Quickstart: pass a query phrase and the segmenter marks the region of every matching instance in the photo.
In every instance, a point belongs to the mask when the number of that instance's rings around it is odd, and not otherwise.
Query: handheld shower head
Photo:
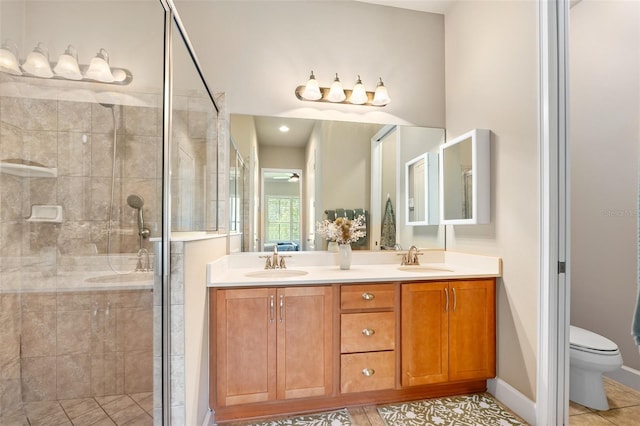
[[[139,236],[142,238],[147,238],[150,233],[149,229],[145,228],[144,225],[143,211],[142,208],[144,204],[144,200],[140,195],[132,194],[127,197],[127,204],[131,207],[138,210],[138,220]]]
[[[144,203],[144,199],[140,196],[135,194],[132,194],[127,197],[127,202],[129,206],[135,209],[140,209],[143,207]]]

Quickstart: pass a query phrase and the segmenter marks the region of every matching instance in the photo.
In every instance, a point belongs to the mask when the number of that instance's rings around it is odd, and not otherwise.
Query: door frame
[[[539,425],[557,425],[568,424],[569,387],[569,339],[570,279],[568,263],[570,256],[568,243],[570,239],[569,205],[568,150],[568,25],[569,0],[542,0],[538,2],[539,70],[539,202],[539,244],[540,248],[539,265],[538,355],[536,401],[536,418]]]
[[[305,211],[305,207],[303,204],[302,192],[303,180],[303,173],[302,169],[296,168],[272,168],[266,167],[260,169],[260,185],[261,201],[260,203],[262,211],[260,215],[261,224],[260,228],[260,244],[259,251],[265,251],[266,235],[266,209],[267,209],[265,197],[265,173],[272,172],[293,173],[297,173],[299,177],[298,184],[298,197],[300,201],[299,223],[300,235],[300,245],[302,246],[304,240],[303,235],[303,227],[302,227]]]

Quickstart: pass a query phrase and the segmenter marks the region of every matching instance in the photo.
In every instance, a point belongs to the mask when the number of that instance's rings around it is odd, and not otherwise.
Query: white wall
[[[448,11],[445,20],[446,60],[446,127],[448,141],[474,128],[491,129],[491,221],[489,225],[447,226],[447,250],[499,256],[503,259],[503,278],[498,280],[497,297],[497,375],[531,400],[535,400],[536,381],[538,265],[538,186],[537,115],[538,110],[537,75],[537,6],[535,1],[463,1],[454,3]]]
[[[425,13],[348,1],[221,1],[209,2],[184,0],[176,2],[209,83],[217,91],[227,92],[230,112],[255,115],[303,117],[349,121],[444,127],[444,32],[442,15]],[[382,77],[392,99],[391,103],[383,108],[301,102],[294,96],[294,89],[308,80],[311,69],[322,86],[330,86],[337,71],[345,87],[352,88],[358,73],[368,90],[373,90],[378,77]]]
[[[571,324],[589,329],[613,340],[620,347],[625,365],[640,370],[640,356],[630,333],[637,292],[637,250],[638,144],[640,137],[640,65],[638,60],[640,49],[640,3],[635,1],[602,1],[584,0],[572,8],[570,14],[570,111],[571,221]]]
[[[208,291],[206,284],[206,264],[219,258],[226,254],[227,246],[226,238],[214,238],[209,239],[184,242],[184,280],[181,284],[178,280],[171,282],[174,288],[182,284],[184,291],[184,303],[183,308],[184,320],[183,324],[171,322],[172,330],[183,327],[184,333],[184,389],[172,389],[174,396],[184,391],[185,420],[184,425],[201,425],[209,408],[209,324]],[[176,244],[172,244],[172,257],[181,255],[175,251]],[[172,403],[177,406],[181,401],[173,399]],[[175,367],[172,364],[172,375]]]

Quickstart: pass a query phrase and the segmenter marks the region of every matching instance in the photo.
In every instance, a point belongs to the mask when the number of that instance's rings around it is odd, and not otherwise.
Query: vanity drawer
[[[376,352],[356,354],[347,354],[341,355],[341,392],[344,393],[370,391],[394,388],[395,378],[395,351],[385,351],[383,352]]]
[[[341,314],[341,353],[366,352],[370,351],[391,350],[395,349],[395,336],[396,324],[394,312],[374,312],[372,313],[355,313]]]
[[[341,309],[370,309],[395,308],[395,290],[396,286],[393,284],[372,284],[370,285],[345,285],[341,286]]]

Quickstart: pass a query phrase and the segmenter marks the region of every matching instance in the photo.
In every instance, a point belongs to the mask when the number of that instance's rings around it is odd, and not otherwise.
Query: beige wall
[[[224,0],[212,2],[181,0],[176,2],[209,83],[215,90],[229,93],[229,109],[231,113],[274,116],[281,115],[296,117],[393,124],[411,124],[434,127],[444,127],[444,41],[443,16],[349,1],[234,1]],[[368,90],[374,90],[378,77],[382,77],[392,99],[388,106],[380,108],[301,102],[294,96],[294,89],[308,80],[311,69],[322,86],[329,86],[337,71],[346,88],[352,88],[358,73]]]
[[[536,379],[538,267],[538,201],[537,98],[537,6],[535,1],[463,1],[452,5],[445,18],[446,62],[446,118],[447,139],[454,138],[474,128],[491,129],[491,221],[489,225],[465,226],[447,226],[447,249],[473,253],[500,256],[503,260],[503,278],[498,281],[497,302],[498,376],[530,399],[535,400]]]
[[[640,370],[640,359],[637,348],[630,333],[637,292],[637,241],[638,151],[640,106],[638,102],[640,94],[640,65],[638,61],[640,46],[640,3],[625,1],[603,1],[584,0],[572,8],[570,14],[570,101],[571,105],[570,150],[571,186],[571,323],[598,333],[614,341],[620,347],[625,365]]]

